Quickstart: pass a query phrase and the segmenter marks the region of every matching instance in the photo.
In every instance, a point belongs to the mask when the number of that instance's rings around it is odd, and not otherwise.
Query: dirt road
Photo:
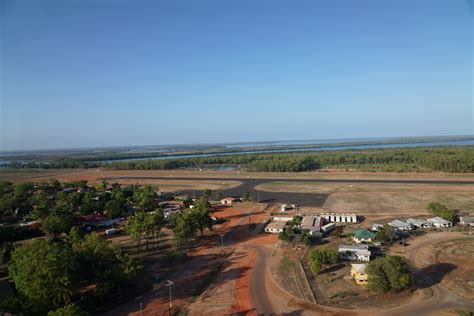
[[[426,268],[436,265],[435,255],[426,251],[429,245],[444,241],[461,238],[472,238],[457,232],[442,232],[438,233],[432,233],[416,238],[411,241],[409,246],[405,247],[405,253],[401,254],[401,248],[395,248],[393,252],[397,255],[402,255],[412,260],[417,269],[422,270],[424,274],[416,274],[418,288],[431,288],[433,295],[430,297],[426,297],[421,290],[408,302],[399,306],[388,308],[372,308],[352,310],[327,307],[316,304],[309,303],[286,292],[278,289],[276,282],[271,278],[271,274],[267,273],[270,278],[265,281],[266,291],[271,298],[273,312],[278,315],[298,311],[298,315],[402,315],[437,315],[443,311],[464,310],[474,310],[474,302],[460,296],[444,286],[442,282],[443,276],[443,272],[434,270],[432,274],[426,272]],[[251,286],[255,288],[256,293],[260,285],[255,284],[251,282]],[[254,293],[254,289],[250,289],[250,294]]]
[[[267,254],[265,253],[267,250],[261,246],[257,245],[250,246],[255,249],[257,253],[257,257],[251,276],[250,280],[249,289],[250,299],[257,315],[272,315],[274,312],[267,293],[265,278],[266,273],[266,265],[267,267],[266,258]]]

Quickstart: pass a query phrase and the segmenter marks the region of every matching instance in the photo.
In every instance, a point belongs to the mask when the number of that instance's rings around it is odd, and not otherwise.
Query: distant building
[[[224,198],[220,200],[221,204],[225,205],[229,205],[239,202],[239,199],[232,197],[227,197],[225,198]]]
[[[368,245],[364,245],[358,244],[360,245],[340,245],[338,251],[339,253],[339,257],[342,259],[354,261],[370,261],[371,251],[370,253]]]
[[[336,227],[336,223],[329,223],[321,227],[321,231],[324,233],[327,233],[335,229]]]
[[[434,227],[441,228],[446,227],[450,227],[452,226],[452,222],[446,220],[440,217],[433,217],[435,218],[430,218],[426,220],[431,223]]]
[[[397,219],[388,223],[388,225],[395,229],[403,231],[411,230],[413,229],[413,225],[409,223]]]
[[[294,204],[281,204],[281,211],[284,212],[289,211],[287,210],[295,209],[296,207],[296,205]]]
[[[292,216],[273,216],[272,219],[273,221],[284,222],[285,222],[285,223],[294,219],[294,217]]]
[[[309,230],[309,234],[312,235],[317,235],[321,232],[321,228],[324,224],[324,220],[322,217],[316,216],[304,216],[301,222],[301,228],[304,229]]]
[[[432,227],[432,224],[426,220],[418,219],[409,218],[407,221],[407,223],[409,223],[418,228],[423,228],[423,229],[427,228]]]
[[[373,242],[376,236],[377,235],[373,232],[366,229],[359,229],[353,232],[353,238],[354,242],[359,243],[369,243]]]
[[[354,278],[355,282],[359,285],[367,285],[368,281],[368,277],[366,272],[367,264],[351,264],[351,267],[350,276]]]
[[[469,225],[474,226],[473,223],[474,225],[474,216],[461,216],[463,217],[459,217],[459,223],[462,225]]]
[[[378,231],[384,227],[384,225],[376,223],[375,222],[372,226],[372,231]]]
[[[265,228],[265,232],[270,233],[277,234],[283,231],[286,226],[285,222],[278,221],[276,222],[270,222]]]
[[[356,223],[358,222],[358,218],[356,214],[350,214],[332,213],[322,213],[321,216],[323,218],[328,222],[345,223]]]

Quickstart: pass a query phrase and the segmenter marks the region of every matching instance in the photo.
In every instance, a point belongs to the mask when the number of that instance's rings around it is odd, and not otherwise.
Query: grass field
[[[263,184],[258,186],[260,190],[277,192],[322,193],[327,193],[329,196],[324,207],[335,211],[346,212],[354,212],[362,214],[388,214],[386,215],[398,214],[410,216],[415,215],[428,214],[426,207],[431,202],[437,201],[445,204],[450,208],[460,210],[465,212],[474,213],[474,185],[432,185],[410,184],[352,184],[298,183],[272,182]]]
[[[90,169],[60,169],[54,170],[32,169],[0,169],[0,179],[14,182],[35,181],[42,181],[52,178],[56,178],[61,181],[70,180],[86,179],[92,183],[100,182],[99,178],[103,177],[120,176],[143,176],[174,177],[182,177],[205,178],[213,177],[222,179],[225,178],[250,178],[279,179],[283,178],[292,179],[401,179],[417,179],[440,180],[474,180],[474,174],[465,173],[461,174],[447,173],[401,173],[359,172],[328,170],[324,170],[311,172],[289,173],[256,172],[236,171],[192,170],[120,170],[116,171],[112,170]]]

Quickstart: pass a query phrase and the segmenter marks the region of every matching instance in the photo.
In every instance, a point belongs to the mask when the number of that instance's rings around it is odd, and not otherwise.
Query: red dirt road
[[[248,244],[264,244],[276,242],[276,236],[268,235],[257,235],[258,224],[264,222],[270,216],[264,211],[266,204],[243,203],[235,206],[223,208],[213,214],[217,217],[223,217],[228,220],[214,231],[211,239],[216,241],[210,242],[209,238],[201,243],[196,249],[188,253],[189,260],[180,267],[168,278],[174,282],[172,289],[172,305],[181,308],[189,308],[189,315],[219,315],[237,313],[253,315],[254,309],[249,299],[248,288],[249,281],[255,259],[255,250],[249,247]],[[138,298],[106,313],[106,315],[168,315],[169,309],[169,296],[168,289],[162,281],[153,290]],[[224,266],[207,290],[192,302],[192,298],[196,288],[203,282],[212,270],[219,266],[220,263]],[[224,251],[227,256],[221,257],[220,234],[224,234]],[[255,229],[250,229],[249,224],[257,224]],[[140,302],[143,310],[140,313]]]

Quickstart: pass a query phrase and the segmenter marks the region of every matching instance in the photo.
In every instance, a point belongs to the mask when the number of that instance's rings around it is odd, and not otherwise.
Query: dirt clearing
[[[402,216],[423,215],[429,214],[425,207],[431,202],[439,202],[445,204],[450,208],[460,210],[467,212],[474,213],[474,185],[447,185],[403,184],[337,184],[315,183],[304,183],[272,182],[259,185],[258,189],[267,191],[276,192],[319,193],[325,193],[329,195],[323,207],[338,212],[353,212],[365,215],[375,214],[400,215]]]

